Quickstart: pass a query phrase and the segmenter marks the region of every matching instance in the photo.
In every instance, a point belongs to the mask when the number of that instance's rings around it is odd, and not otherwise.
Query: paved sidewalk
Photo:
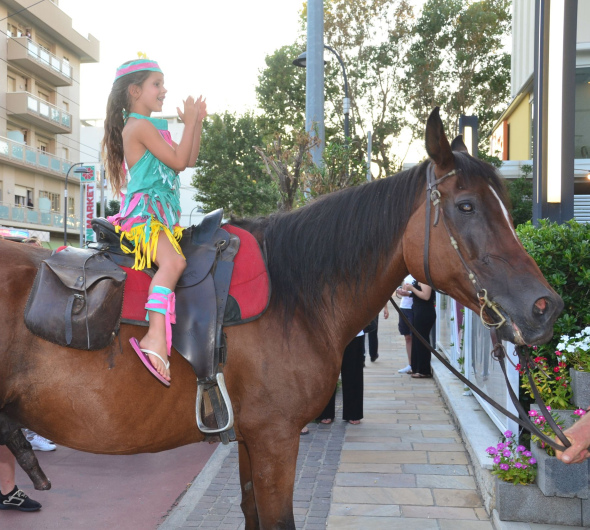
[[[294,509],[297,528],[306,530],[335,529],[454,529],[485,530],[493,528],[479,497],[466,451],[433,379],[418,380],[397,373],[397,369],[406,365],[405,345],[397,330],[397,315],[393,312],[392,318],[379,321],[379,358],[375,364],[366,359],[364,419],[357,427],[337,419],[332,425],[309,424],[310,435],[302,436],[297,468]],[[196,528],[240,529],[244,527],[241,509],[236,444],[229,447],[220,447],[184,497],[159,529]],[[339,393],[336,417],[341,418],[341,402]]]

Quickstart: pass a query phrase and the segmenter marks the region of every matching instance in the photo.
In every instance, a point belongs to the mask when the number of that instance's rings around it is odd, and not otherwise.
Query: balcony
[[[41,227],[53,231],[59,230],[63,231],[64,224],[63,217],[63,212],[57,212],[49,210],[34,209],[21,206],[17,206],[4,202],[0,202],[0,224],[9,224],[17,228],[43,229]],[[80,217],[69,215],[66,223],[68,232],[73,231],[79,231],[81,226]]]
[[[4,137],[0,137],[0,163],[21,167],[51,176],[60,176],[65,178],[69,169],[73,164],[71,161],[60,158],[41,150],[33,148],[25,144],[16,142]]]
[[[54,86],[71,86],[73,81],[73,74],[71,65],[67,61],[60,59],[51,53],[44,49],[27,37],[9,37],[7,55],[8,61],[25,69],[40,78]]]
[[[11,92],[6,94],[6,99],[7,113],[20,118],[32,124],[52,133],[59,134],[67,134],[72,132],[72,116],[65,111],[27,92]]]

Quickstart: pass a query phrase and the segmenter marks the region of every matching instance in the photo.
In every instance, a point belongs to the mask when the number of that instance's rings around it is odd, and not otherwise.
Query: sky
[[[107,100],[116,68],[125,61],[137,58],[137,53],[142,52],[159,63],[165,75],[165,85],[168,90],[163,110],[164,115],[176,114],[176,109],[188,95],[207,97],[209,113],[228,111],[242,113],[256,106],[255,88],[259,73],[265,66],[265,57],[284,45],[289,45],[306,32],[301,30],[299,14],[303,6],[303,0],[102,0],[96,4],[78,0],[59,0],[59,7],[72,18],[74,28],[85,37],[90,33],[100,41],[100,63],[82,64],[80,75],[81,90],[80,115],[82,119],[104,119]]]

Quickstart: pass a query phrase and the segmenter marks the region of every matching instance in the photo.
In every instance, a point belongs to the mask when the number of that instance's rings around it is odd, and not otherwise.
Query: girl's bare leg
[[[159,237],[156,254],[156,263],[158,270],[154,276],[150,285],[149,292],[151,294],[155,285],[169,288],[173,292],[177,283],[186,267],[186,262],[183,256],[179,255],[174,248],[167,237],[161,232]],[[165,316],[163,314],[153,311],[149,311],[149,327],[147,333],[140,342],[140,348],[144,349],[148,349],[159,353],[162,358],[166,359],[167,355]],[[154,367],[166,380],[170,381],[170,370],[165,368],[164,363],[154,355],[148,354],[150,361]]]
[[[15,457],[5,445],[0,445],[0,492],[4,495],[6,495],[14,489],[15,485]]]

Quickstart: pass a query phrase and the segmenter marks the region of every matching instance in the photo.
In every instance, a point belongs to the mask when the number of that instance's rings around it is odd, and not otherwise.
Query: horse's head
[[[563,301],[546,281],[535,262],[525,251],[514,230],[511,218],[504,203],[505,189],[494,168],[488,164],[469,156],[460,136],[449,145],[436,107],[428,119],[426,130],[426,149],[431,159],[424,194],[418,197],[415,211],[411,217],[403,239],[404,257],[409,270],[420,282],[428,283],[428,276],[436,289],[447,293],[462,304],[479,313],[487,324],[496,326],[498,337],[519,344],[537,344],[546,342],[553,336],[553,324],[563,308]]]

